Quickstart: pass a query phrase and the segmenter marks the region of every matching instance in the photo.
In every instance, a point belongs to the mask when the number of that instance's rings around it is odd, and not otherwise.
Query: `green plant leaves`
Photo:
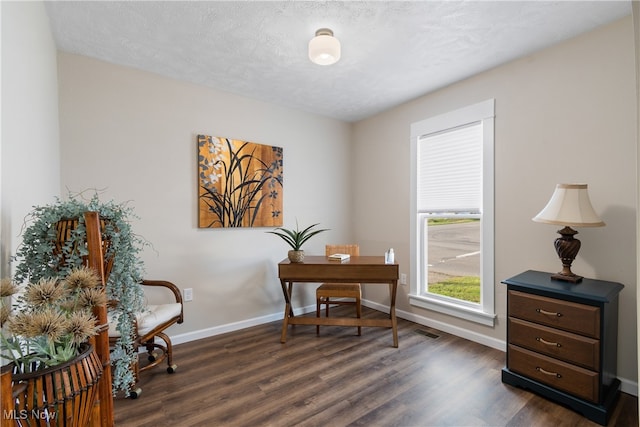
[[[312,237],[320,233],[329,230],[327,229],[311,230],[320,224],[318,223],[311,225],[300,231],[296,220],[296,229],[292,230],[280,227],[277,228],[273,231],[269,231],[266,233],[274,234],[280,237],[294,250],[301,250],[303,244],[309,240]]]

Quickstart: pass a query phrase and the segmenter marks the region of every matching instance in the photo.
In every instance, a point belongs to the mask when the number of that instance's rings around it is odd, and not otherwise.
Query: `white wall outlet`
[[[406,285],[407,283],[407,275],[403,273],[401,274],[400,275],[400,284],[402,285]]]
[[[184,292],[184,300],[185,302],[192,301],[193,299],[193,289],[191,288],[185,288],[183,292]]]

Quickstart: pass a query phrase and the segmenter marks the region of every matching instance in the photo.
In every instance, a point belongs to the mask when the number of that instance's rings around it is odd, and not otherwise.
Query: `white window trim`
[[[495,99],[490,99],[479,103],[411,124],[411,185],[410,210],[411,214],[410,227],[410,248],[411,252],[410,263],[411,278],[409,298],[411,305],[431,310],[493,327],[496,319],[495,308],[494,238],[494,133]],[[482,121],[483,127],[483,216],[481,231],[481,278],[483,285],[481,291],[481,304],[477,308],[421,294],[419,287],[423,273],[420,263],[415,261],[422,258],[418,231],[420,226],[417,211],[417,151],[418,141],[421,136],[471,123]]]

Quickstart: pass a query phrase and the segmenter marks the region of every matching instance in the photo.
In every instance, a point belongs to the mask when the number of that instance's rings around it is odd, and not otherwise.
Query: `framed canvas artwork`
[[[257,227],[282,227],[283,189],[283,148],[233,139],[198,134],[198,228]]]

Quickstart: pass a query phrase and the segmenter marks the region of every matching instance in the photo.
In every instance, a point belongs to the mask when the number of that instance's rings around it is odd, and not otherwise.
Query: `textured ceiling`
[[[447,85],[631,14],[631,1],[585,1],[501,1],[374,1],[321,2],[317,1],[190,1],[186,2],[172,1],[45,1],[56,43],[59,49],[258,99],[347,121],[362,119]],[[331,28],[342,44],[342,59],[332,66],[316,66],[307,59],[307,43],[321,26]]]

